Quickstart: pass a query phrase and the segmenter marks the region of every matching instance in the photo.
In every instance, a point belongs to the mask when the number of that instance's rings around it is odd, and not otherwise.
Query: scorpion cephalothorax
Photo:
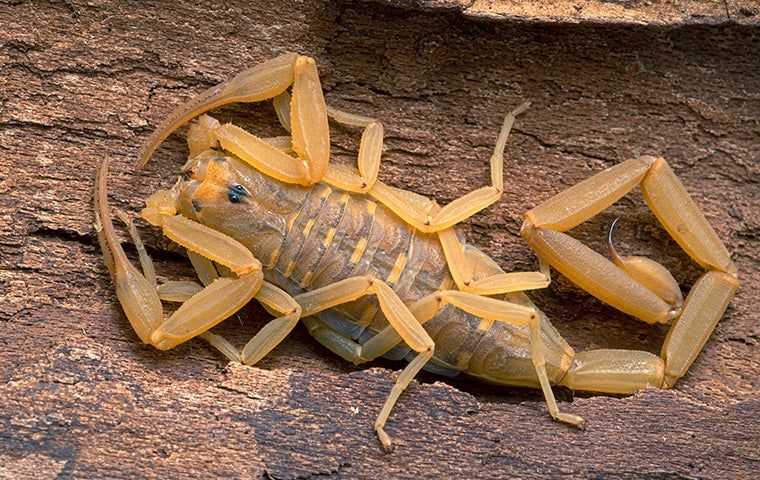
[[[506,116],[491,158],[491,183],[442,206],[422,196],[378,182],[384,128],[377,120],[329,108],[324,100],[314,60],[291,52],[247,70],[176,110],[152,135],[141,152],[140,165],[144,165],[160,142],[178,127],[199,116],[188,131],[189,158],[175,187],[152,194],[140,215],[186,250],[201,282],[157,282],[153,267],[129,218],[120,213],[138,248],[143,274],[129,264],[111,224],[105,189],[108,161],[99,171],[95,204],[98,237],[124,311],[141,340],[165,350],[199,335],[232,360],[254,365],[283,340],[300,319],[319,342],[349,361],[361,363],[383,356],[408,360],[374,425],[384,448],[392,446],[383,426],[399,396],[422,367],[448,375],[462,372],[493,383],[541,387],[553,418],[580,427],[582,418],[559,410],[550,384],[591,391],[629,394],[644,387],[670,387],[693,363],[739,285],[735,268],[724,246],[662,158],[644,157],[624,162],[572,187],[526,213],[521,234],[539,255],[540,271],[505,273],[490,257],[466,243],[453,226],[498,200],[503,192],[503,152],[515,117],[527,108],[527,102]],[[550,283],[549,264],[602,301],[648,323],[673,323],[660,357],[647,352],[623,350],[597,350],[575,353],[522,291],[546,287]],[[613,263],[563,233],[602,211],[639,184],[647,202],[667,231],[707,272],[699,279],[685,301],[673,276],[654,260],[619,256],[609,241]],[[230,124],[223,125],[203,113],[227,103],[260,101],[272,98],[279,120],[290,137],[262,138]],[[209,330],[255,297],[275,316],[240,350]],[[331,163],[328,119],[363,130],[356,169]],[[163,318],[162,301],[184,302],[168,319]]]

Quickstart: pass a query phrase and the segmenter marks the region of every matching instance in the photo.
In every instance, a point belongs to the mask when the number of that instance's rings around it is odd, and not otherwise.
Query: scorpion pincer
[[[174,188],[153,193],[140,215],[185,249],[201,283],[172,281],[157,285],[153,266],[130,219],[120,211],[139,253],[142,273],[129,263],[112,226],[106,195],[107,160],[100,167],[95,195],[96,231],[122,307],[141,341],[167,350],[198,335],[233,361],[253,365],[278,345],[300,320],[323,346],[356,365],[381,357],[407,360],[374,424],[382,446],[390,450],[392,442],[384,427],[396,400],[422,368],[446,375],[462,373],[496,384],[540,387],[552,418],[580,428],[583,418],[559,410],[551,384],[587,391],[628,394],[647,387],[669,387],[684,374],[703,347],[738,286],[736,269],[723,245],[663,158],[636,158],[599,173],[527,212],[521,233],[540,258],[538,272],[505,272],[483,252],[465,242],[454,226],[498,200],[503,192],[503,154],[512,123],[529,105],[524,103],[505,117],[490,162],[492,182],[441,207],[429,198],[383,184],[377,178],[383,146],[383,125],[377,120],[327,107],[314,60],[290,52],[249,69],[176,109],[145,143],[138,165],[146,164],[156,147],[173,131],[195,118],[188,132],[189,157]],[[523,291],[548,287],[551,266],[604,302],[648,323],[673,323],[660,356],[641,351],[606,349],[575,353]],[[612,247],[614,263],[563,233],[600,212],[640,184],[646,200],[667,231],[706,270],[684,302],[673,276],[654,261],[640,257],[620,257]],[[263,138],[230,124],[222,125],[204,112],[229,103],[261,101],[271,99],[287,136]],[[254,298],[275,316],[240,350],[209,330]],[[363,128],[356,168],[330,163],[329,118],[345,126]],[[183,302],[171,316],[164,318],[161,301]]]

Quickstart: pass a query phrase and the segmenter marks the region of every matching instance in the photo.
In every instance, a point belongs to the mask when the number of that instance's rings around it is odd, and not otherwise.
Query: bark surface
[[[654,2],[637,0],[586,0],[564,1],[526,0],[371,0],[397,7],[428,11],[456,11],[469,18],[512,22],[535,23],[588,24],[608,24],[651,26],[715,25],[731,23],[749,25],[757,25],[760,21],[760,0],[676,0]]]
[[[476,22],[455,9],[423,10],[377,4],[265,1],[234,4],[87,2],[2,2],[0,15],[0,322],[0,477],[5,478],[470,478],[752,478],[760,469],[760,327],[757,314],[760,279],[760,35],[752,25],[688,25],[678,29],[603,24]],[[518,234],[523,212],[569,186],[625,159],[649,153],[665,156],[727,246],[739,268],[742,287],[691,371],[670,391],[649,390],[626,398],[579,395],[557,388],[564,410],[584,416],[589,426],[582,432],[551,422],[540,393],[422,375],[402,397],[387,426],[398,447],[390,456],[382,453],[371,426],[400,366],[386,361],[353,368],[318,345],[301,327],[257,367],[231,365],[202,341],[192,341],[166,353],[139,344],[118,305],[94,235],[91,199],[96,166],[105,157],[112,158],[111,205],[135,213],[149,193],[172,184],[186,153],[183,131],[168,138],[143,172],[133,168],[140,144],[175,105],[249,66],[291,49],[317,58],[328,103],[384,121],[386,141],[381,180],[447,202],[488,181],[488,160],[503,114],[526,99],[534,106],[519,119],[507,146],[504,199],[464,225],[470,240],[494,257],[506,271],[535,270],[536,260]],[[577,351],[609,347],[659,351],[666,329],[645,325],[610,309],[556,275],[550,288],[531,295]],[[701,272],[659,226],[636,192],[571,233],[602,253],[610,220],[623,216],[616,233],[618,252],[649,256],[665,264],[687,292]],[[216,114],[265,135],[279,133],[271,104],[229,106]],[[192,278],[189,264],[150,228],[142,228],[162,277]],[[262,309],[252,305],[217,329],[240,346],[268,320]],[[336,161],[354,161],[359,132],[334,128]]]

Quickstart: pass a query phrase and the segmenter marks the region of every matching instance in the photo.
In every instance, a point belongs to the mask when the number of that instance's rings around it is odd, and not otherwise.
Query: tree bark
[[[5,2],[0,5],[0,315],[0,477],[7,478],[420,478],[753,478],[760,469],[760,331],[757,314],[760,284],[760,36],[753,22],[664,22],[673,29],[629,22],[548,20],[524,23],[504,14],[499,22],[479,22],[460,8],[420,9],[416,2],[367,3],[266,0],[233,4],[86,2]],[[506,271],[534,270],[536,259],[518,235],[522,213],[570,185],[628,158],[650,153],[665,156],[735,258],[743,285],[691,371],[671,390],[649,390],[624,398],[557,391],[564,410],[586,417],[589,426],[581,432],[550,421],[541,393],[422,375],[402,397],[387,426],[398,447],[388,456],[380,450],[372,425],[400,365],[386,361],[353,368],[317,344],[302,327],[256,367],[233,366],[200,340],[163,353],[140,344],[120,309],[94,236],[92,202],[95,168],[105,157],[113,160],[109,185],[112,205],[135,213],[150,192],[172,185],[186,153],[182,132],[169,138],[142,172],[133,167],[141,143],[174,106],[247,67],[291,49],[316,58],[329,104],[383,120],[387,134],[380,179],[446,203],[488,181],[488,159],[504,114],[527,99],[533,107],[518,119],[507,146],[504,199],[464,224],[470,241],[491,254]],[[658,353],[666,330],[645,325],[604,306],[557,275],[549,288],[531,295],[578,352],[591,348],[634,348]],[[571,233],[600,252],[611,219],[623,216],[615,237],[620,252],[650,256],[667,266],[687,292],[701,271],[661,229],[636,192]],[[280,133],[271,104],[230,106],[215,114],[264,135]],[[193,278],[188,263],[149,227],[142,227],[160,274],[167,278]],[[253,305],[218,328],[222,334],[240,346],[268,320],[263,310]],[[354,161],[359,133],[335,127],[335,161]],[[730,8],[754,9],[757,2],[727,2]]]

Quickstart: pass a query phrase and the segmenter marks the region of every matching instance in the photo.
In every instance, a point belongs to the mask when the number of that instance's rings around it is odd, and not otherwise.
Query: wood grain
[[[265,1],[236,3],[6,2],[0,4],[0,317],[0,474],[2,478],[479,478],[753,478],[760,469],[760,328],[757,315],[760,281],[760,37],[755,26],[730,24],[667,29],[626,26],[474,22],[454,11],[426,11],[372,4]],[[402,398],[387,427],[399,446],[391,456],[382,454],[371,426],[399,366],[385,361],[356,369],[324,350],[301,327],[256,368],[231,365],[199,340],[165,353],[140,345],[120,310],[95,241],[91,203],[95,166],[105,157],[112,158],[111,204],[135,212],[152,190],[170,185],[186,153],[182,133],[169,138],[143,172],[132,169],[140,144],[173,106],[244,68],[291,49],[317,58],[328,102],[337,107],[381,119],[387,128],[381,180],[446,202],[488,181],[488,158],[504,113],[528,98],[534,106],[519,119],[508,144],[506,192],[501,202],[466,223],[467,235],[508,270],[531,270],[537,262],[518,234],[522,212],[593,173],[643,153],[664,155],[726,244],[740,270],[742,286],[711,340],[688,374],[670,391],[645,391],[630,397],[583,396],[557,389],[565,410],[587,418],[587,430],[575,431],[549,421],[540,393],[423,375]],[[665,332],[612,311],[557,276],[549,289],[532,295],[577,350],[604,347],[634,348],[657,352]],[[686,292],[700,271],[665,234],[636,192],[571,233],[601,252],[610,220],[623,216],[615,235],[620,253],[652,256],[672,270]],[[279,131],[270,105],[241,105],[222,109],[217,116],[266,135]],[[172,279],[192,276],[188,263],[149,228],[142,228],[161,275]],[[221,326],[221,333],[241,346],[267,319],[261,309],[253,305]],[[359,133],[335,128],[336,161],[353,161]]]

